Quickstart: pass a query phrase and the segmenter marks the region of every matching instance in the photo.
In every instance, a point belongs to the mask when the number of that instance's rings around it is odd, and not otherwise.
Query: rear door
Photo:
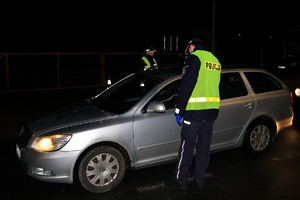
[[[256,108],[256,101],[249,89],[244,82],[242,77],[240,73],[232,71],[233,72],[222,72],[221,76],[220,89],[220,94],[221,102],[219,114],[214,126],[214,131],[211,145],[211,149],[214,150],[218,148],[226,148],[226,146],[232,145],[237,142],[240,138],[243,131]]]

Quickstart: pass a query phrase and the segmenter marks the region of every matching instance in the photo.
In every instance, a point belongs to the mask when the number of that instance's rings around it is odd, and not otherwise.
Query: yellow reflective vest
[[[146,65],[144,69],[145,70],[152,68],[151,67],[151,65],[147,58],[144,56],[143,55],[142,59],[145,63]],[[153,58],[154,66],[154,68],[157,67],[157,63],[155,59],[156,58]]]
[[[186,106],[186,110],[200,110],[215,109],[219,109],[220,105],[219,87],[221,71],[221,65],[217,58],[210,52],[202,50],[197,50],[191,53],[198,57],[201,62],[200,70],[198,75],[197,82],[193,90],[190,98]]]

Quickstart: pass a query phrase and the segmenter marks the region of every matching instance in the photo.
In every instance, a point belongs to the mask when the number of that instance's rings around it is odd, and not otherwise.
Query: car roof
[[[251,71],[262,70],[266,70],[265,68],[259,67],[255,65],[238,64],[230,64],[232,65],[224,64],[226,65],[222,65],[222,70],[226,70],[228,69],[235,70],[233,69],[244,71]]]
[[[136,74],[139,74],[153,77],[158,78],[164,80],[177,76],[182,74],[182,71],[183,65],[166,65],[168,66],[158,67],[159,68],[149,70],[136,72]],[[223,72],[230,71],[267,71],[266,69],[252,65],[238,64],[234,65],[222,65],[222,70]]]
[[[268,70],[262,67],[253,66],[249,65],[225,65],[223,66],[222,64],[222,72],[256,72],[271,73]]]
[[[169,65],[171,66],[157,67],[159,68],[149,70],[136,72],[136,74],[139,74],[148,76],[158,78],[164,80],[169,79],[176,76],[181,75],[182,71],[182,69],[183,65]]]

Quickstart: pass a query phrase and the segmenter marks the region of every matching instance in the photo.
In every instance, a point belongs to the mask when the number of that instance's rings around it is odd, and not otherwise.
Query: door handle
[[[252,103],[246,103],[244,106],[244,108],[251,109],[253,105]]]

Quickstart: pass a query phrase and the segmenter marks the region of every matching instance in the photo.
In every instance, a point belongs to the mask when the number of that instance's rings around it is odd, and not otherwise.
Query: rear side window
[[[283,89],[282,85],[274,78],[271,76],[265,73],[259,72],[246,72],[244,73],[253,89],[254,92],[258,94],[258,93],[262,93],[267,92],[279,90]]]
[[[236,73],[222,73],[221,76],[221,80],[219,85],[220,95],[220,100],[225,99],[238,97],[245,96],[248,94],[244,83],[239,73],[235,72]]]

